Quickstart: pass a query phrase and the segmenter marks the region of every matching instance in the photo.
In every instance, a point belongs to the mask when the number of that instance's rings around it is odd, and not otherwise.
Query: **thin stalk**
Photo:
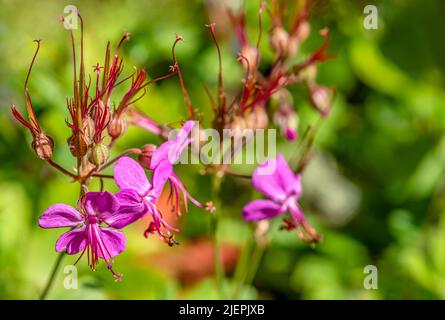
[[[265,251],[266,246],[255,243],[255,247],[254,247],[252,255],[252,259],[250,261],[250,269],[248,273],[246,278],[245,285],[250,285],[253,281],[255,277],[260,264],[262,260],[263,255]]]
[[[239,293],[245,282],[248,274],[249,273],[249,269],[251,253],[253,245],[253,237],[250,233],[246,238],[242,250],[241,255],[238,262],[235,270],[234,277],[235,284],[231,295],[231,299],[238,299]]]
[[[77,179],[77,176],[74,174],[65,169],[58,164],[56,163],[51,159],[50,159],[46,162],[62,173],[69,176],[74,179]]]
[[[224,283],[225,275],[223,263],[221,257],[221,248],[218,233],[219,220],[221,209],[221,203],[219,200],[219,195],[221,186],[222,178],[216,174],[212,178],[213,199],[215,203],[216,209],[211,215],[210,226],[210,230],[212,238],[213,250],[213,258],[216,284],[219,295],[219,298],[223,299],[225,298],[224,289]]]
[[[59,269],[64,256],[65,256],[65,253],[63,252],[61,253],[59,253],[56,261],[53,267],[52,271],[44,289],[41,294],[39,298],[39,300],[45,300],[46,297],[53,284],[56,275]]]

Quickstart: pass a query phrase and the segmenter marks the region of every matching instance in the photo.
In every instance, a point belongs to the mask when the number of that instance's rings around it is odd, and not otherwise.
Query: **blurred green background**
[[[445,42],[440,31],[445,29],[445,1],[316,1],[310,38],[302,49],[300,59],[320,45],[319,29],[327,25],[333,34],[329,51],[336,56],[319,67],[318,83],[338,88],[332,114],[323,124],[316,141],[316,150],[303,178],[302,206],[307,217],[323,235],[323,241],[313,249],[301,241],[295,233],[278,232],[278,223],[271,226],[270,244],[264,253],[252,283],[240,289],[242,298],[329,299],[445,299],[445,131]],[[205,125],[211,122],[210,104],[203,87],[215,88],[217,71],[216,52],[204,24],[217,22],[218,38],[223,50],[224,76],[229,91],[238,87],[242,71],[236,59],[237,44],[223,8],[246,6],[250,34],[256,38],[258,1],[218,1],[24,1],[0,0],[0,299],[35,299],[43,287],[55,260],[54,243],[62,230],[41,230],[37,224],[38,217],[50,204],[61,202],[74,206],[79,188],[36,157],[30,147],[31,137],[11,116],[9,108],[13,103],[24,111],[23,85],[34,48],[33,39],[42,39],[42,46],[30,80],[30,92],[41,124],[56,141],[55,159],[65,167],[74,165],[65,142],[70,132],[63,121],[68,116],[65,99],[72,94],[72,65],[68,33],[58,20],[65,5],[76,4],[85,22],[86,67],[103,61],[107,41],[117,42],[125,30],[133,36],[123,47],[126,74],[135,66],[145,66],[152,77],[165,74],[172,63],[171,48],[176,33],[185,37],[177,52],[194,105],[203,111]],[[115,259],[115,270],[124,273],[123,281],[116,284],[103,263],[92,273],[83,260],[79,264],[79,290],[64,290],[62,269],[48,298],[57,299],[196,299],[217,297],[212,273],[208,214],[192,206],[181,222],[180,247],[169,248],[155,237],[144,239],[142,235],[146,223],[141,222],[127,228],[128,249]],[[230,268],[251,233],[251,227],[240,219],[241,207],[252,198],[248,181],[228,178],[224,182],[222,223],[219,235],[224,241],[224,259]],[[172,123],[187,117],[178,80],[173,78],[152,86],[137,106],[162,123]],[[199,167],[178,167],[178,172],[193,195],[203,202],[210,199],[209,178],[199,174]],[[126,137],[118,142],[115,152],[159,140],[148,133],[131,127]],[[302,128],[318,118],[300,88],[292,88]],[[378,5],[379,23],[377,30],[365,30],[362,26],[366,4]],[[371,264],[378,267],[378,290],[363,289],[364,267]],[[287,155],[291,155],[296,145],[280,140],[278,149]],[[262,39],[264,66],[271,62],[267,39]],[[64,259],[64,265],[74,263],[76,256]],[[113,182],[106,182],[109,191],[117,191]],[[271,21],[266,15],[265,28]]]

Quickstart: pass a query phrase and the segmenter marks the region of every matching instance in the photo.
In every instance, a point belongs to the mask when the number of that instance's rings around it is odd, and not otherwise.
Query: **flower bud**
[[[79,131],[79,133],[73,133],[67,140],[67,142],[69,146],[71,154],[75,157],[82,157],[87,153],[90,142],[89,138],[83,133]]]
[[[331,109],[332,97],[333,99],[334,90],[323,86],[316,85],[312,85],[311,87],[310,85],[310,100],[313,106],[319,111],[321,115],[325,117],[329,115]]]
[[[310,34],[311,29],[310,26],[309,22],[305,21],[299,25],[299,26],[296,32],[296,36],[298,39],[300,43],[305,41],[308,37]]]
[[[54,143],[53,139],[49,136],[41,132],[41,133],[34,137],[33,141],[32,142],[32,147],[35,151],[39,158],[46,161],[50,159],[52,155],[54,147]]]
[[[258,50],[254,47],[247,46],[243,46],[241,50],[241,54],[247,61],[243,61],[243,65],[247,70],[247,66],[249,68],[250,72],[253,72],[257,67],[258,56],[259,54]],[[247,64],[248,61],[248,65]]]
[[[101,142],[99,144],[95,144],[90,147],[88,157],[89,162],[96,165],[97,166],[99,166],[106,162],[109,156],[109,151],[108,146],[107,146]]]
[[[298,130],[299,118],[293,106],[293,100],[292,95],[286,89],[282,89],[272,96],[271,105],[274,106],[276,105],[276,110],[274,111],[273,118],[275,124],[280,130],[285,139],[292,141],[297,138]]]
[[[270,43],[273,49],[278,52],[285,53],[287,50],[289,42],[289,35],[287,31],[280,27],[276,28],[274,28],[271,33],[270,39]]]
[[[157,148],[158,147],[152,144],[146,144],[148,145],[144,145],[141,149],[141,152],[138,157],[138,160],[139,162],[144,168],[149,169],[150,169],[151,161],[152,156],[154,152]]]
[[[248,128],[254,130],[259,129],[263,129],[267,128],[268,122],[268,118],[267,114],[264,109],[264,108],[257,107],[257,108],[254,107],[252,111],[246,116],[246,123]]]
[[[127,123],[123,117],[118,114],[116,114],[111,121],[107,127],[108,133],[112,139],[113,140],[117,139],[119,137],[126,131],[127,127]]]
[[[90,117],[89,116],[84,119],[83,120],[83,133],[85,141],[92,141],[95,133],[95,127],[94,120]]]
[[[235,116],[234,119],[230,125],[230,129],[235,130],[243,130],[247,128],[246,120],[241,116]]]

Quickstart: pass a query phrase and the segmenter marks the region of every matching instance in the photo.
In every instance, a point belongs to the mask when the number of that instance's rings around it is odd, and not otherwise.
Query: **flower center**
[[[86,224],[97,224],[99,220],[99,218],[97,216],[93,215],[88,215],[87,219],[86,220]]]

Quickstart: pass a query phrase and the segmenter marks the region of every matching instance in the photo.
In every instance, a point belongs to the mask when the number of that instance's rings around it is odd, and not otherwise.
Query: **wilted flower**
[[[243,212],[243,218],[248,221],[256,221],[273,218],[284,214],[290,210],[291,219],[284,219],[286,225],[285,229],[296,229],[299,236],[304,241],[312,243],[319,241],[320,236],[306,220],[298,204],[298,200],[301,194],[302,190],[300,174],[294,174],[288,165],[282,154],[279,154],[275,160],[268,160],[257,168],[254,172],[252,178],[252,183],[254,187],[264,195],[269,198],[268,200],[262,199],[253,200],[244,207]],[[274,172],[268,175],[264,174],[265,169],[275,168]]]
[[[112,268],[112,259],[125,250],[126,242],[125,234],[112,228],[123,228],[133,220],[128,216],[132,214],[118,212],[119,204],[116,198],[110,192],[87,192],[78,202],[79,211],[69,205],[63,204],[56,204],[49,207],[42,215],[39,220],[40,227],[45,228],[62,228],[69,227],[76,228],[61,235],[56,243],[56,252],[65,252],[71,255],[82,252],[80,259],[86,251],[89,265],[93,271],[99,262],[99,258],[104,259],[109,269],[115,277],[116,281],[121,279],[122,274],[117,274]],[[111,228],[107,228],[101,225],[102,223],[107,225]]]

